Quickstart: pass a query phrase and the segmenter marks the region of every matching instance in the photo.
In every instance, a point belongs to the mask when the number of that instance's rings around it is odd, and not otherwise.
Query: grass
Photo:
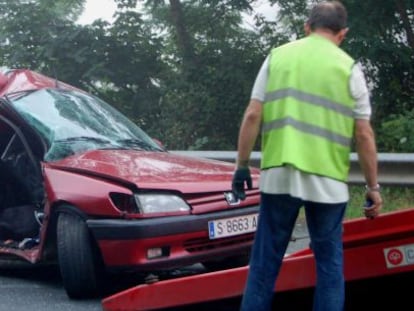
[[[382,208],[381,213],[384,213],[401,209],[414,208],[414,189],[409,187],[405,187],[397,186],[394,187],[390,186],[383,186],[381,189],[381,195],[384,203]],[[365,201],[365,189],[361,186],[350,186],[350,198],[346,213],[345,215],[345,219],[349,219],[361,217],[363,216],[362,208]]]

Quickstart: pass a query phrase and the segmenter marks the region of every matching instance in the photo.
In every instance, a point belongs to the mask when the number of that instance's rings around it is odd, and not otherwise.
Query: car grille
[[[189,252],[197,252],[209,250],[222,248],[234,245],[244,245],[253,242],[254,233],[249,233],[251,234],[246,234],[239,236],[211,240],[207,238],[202,238],[187,240],[184,244],[184,248]]]

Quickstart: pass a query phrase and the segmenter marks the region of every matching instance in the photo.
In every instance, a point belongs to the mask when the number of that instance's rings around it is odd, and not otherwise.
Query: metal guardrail
[[[378,165],[379,183],[383,185],[408,186],[414,186],[414,153],[378,153]],[[169,151],[172,153],[203,158],[207,158],[235,163],[236,155],[237,155],[236,151]],[[358,157],[356,153],[352,153],[350,158],[351,164],[349,175],[349,184],[365,184],[365,180],[362,174],[358,161]],[[250,164],[255,167],[260,167],[261,152],[252,152]]]

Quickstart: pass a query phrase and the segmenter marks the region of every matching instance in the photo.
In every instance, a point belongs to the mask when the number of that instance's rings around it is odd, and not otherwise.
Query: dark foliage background
[[[82,88],[102,98],[123,112],[152,136],[162,141],[168,149],[234,150],[242,114],[249,99],[251,88],[260,65],[271,47],[303,36],[302,27],[310,5],[318,1],[294,0],[267,0],[274,7],[266,14],[269,19],[253,10],[259,1],[241,0],[114,0],[118,7],[113,24],[98,19],[90,25],[81,25],[76,22],[83,10],[85,0],[0,0],[0,64],[9,68],[28,67]],[[374,110],[373,121],[380,152],[414,152],[414,23],[414,0],[391,0],[387,1],[367,0],[342,0],[348,9],[350,31],[343,48],[363,64],[369,82]],[[246,14],[254,19],[253,25],[246,25]]]

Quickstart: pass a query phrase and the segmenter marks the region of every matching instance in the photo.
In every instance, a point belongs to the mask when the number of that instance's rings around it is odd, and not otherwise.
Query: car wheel
[[[241,254],[229,257],[214,260],[205,262],[202,263],[205,268],[210,271],[216,271],[234,268],[245,266],[249,264],[249,253],[243,253],[245,254]]]
[[[83,219],[79,216],[67,213],[60,213],[58,217],[57,228],[57,245],[59,265],[64,287],[68,296],[73,299],[91,298],[97,296],[100,291],[100,279],[103,274],[103,265],[98,254],[97,247],[94,242]]]

